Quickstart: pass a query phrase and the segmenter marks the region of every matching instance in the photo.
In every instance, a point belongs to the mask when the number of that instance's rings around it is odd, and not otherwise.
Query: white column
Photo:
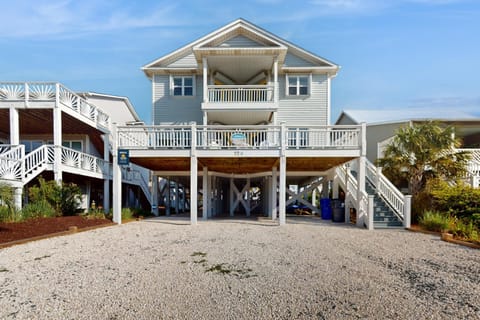
[[[279,93],[278,74],[278,59],[276,56],[274,59],[273,72],[274,70],[274,102],[277,103],[278,103],[279,99]]]
[[[197,197],[198,195],[198,160],[196,155],[197,139],[197,135],[196,124],[192,122],[191,129],[191,150],[190,173],[190,215],[191,225],[197,225],[198,205]]]
[[[86,196],[85,194],[86,202],[86,211],[87,213],[92,206],[91,197],[91,181],[88,180],[85,182],[86,186]],[[95,206],[98,206],[100,204],[95,204]]]
[[[271,177],[267,177],[266,179],[265,188],[265,192],[262,192],[262,196],[266,197],[265,198],[264,200],[266,203],[266,211],[268,215],[269,218],[271,218],[272,214],[271,204],[272,204],[271,196],[272,192],[271,183],[272,180]]]
[[[9,141],[11,145],[19,145],[20,143],[20,139],[19,118],[19,114],[18,109],[14,108],[16,107],[11,106],[9,110],[10,126],[10,141]]]
[[[367,229],[369,230],[373,230],[374,228],[374,197],[373,195],[369,195],[368,198],[368,218]]]
[[[412,196],[410,195],[406,195],[404,198],[404,228],[410,228],[411,226],[411,204]]]
[[[156,175],[152,175],[152,183],[151,198],[151,202],[152,212],[154,216],[159,216],[158,199],[158,178]]]
[[[234,215],[234,202],[235,204],[234,195],[234,182],[233,178],[230,178],[229,193],[230,207],[229,205],[230,211],[230,217],[233,217]]]
[[[247,203],[246,210],[246,216],[249,217],[250,217],[251,211],[251,206],[250,202],[251,198],[250,189],[250,178],[247,178],[247,194],[246,205]]]
[[[55,149],[54,150],[54,178],[57,183],[61,183],[62,179],[61,162],[62,152],[61,148],[62,144],[62,113],[59,104],[59,94],[60,90],[57,82],[56,87],[56,102],[53,111],[53,140]]]
[[[366,160],[365,156],[361,156],[358,160],[358,175],[357,180],[358,184],[358,188],[357,201],[358,199],[357,208],[357,226],[363,226],[367,208],[366,209],[362,199],[365,192],[365,185],[366,179],[365,181],[366,167]]]
[[[192,225],[196,225],[197,223],[197,217],[198,211],[197,213],[198,204],[197,200],[198,190],[198,170],[197,165],[198,167],[198,161],[196,156],[192,154],[190,164],[190,172],[191,176],[190,177],[190,220]]]
[[[205,165],[203,168],[202,184],[203,200],[202,202],[203,206],[203,212],[202,216],[204,220],[207,220],[208,216],[209,205],[210,199],[209,194],[208,181],[209,177],[208,176],[208,169]]]
[[[17,210],[21,210],[22,208],[22,198],[23,188],[19,187],[21,188],[15,187],[17,188],[14,188],[14,208]]]
[[[278,179],[277,172],[277,168],[276,166],[272,168],[272,174],[271,193],[271,211],[270,215],[272,219],[272,220],[276,220],[277,216],[277,187]]]
[[[208,102],[208,64],[206,56],[205,58],[204,56],[202,60],[203,66],[203,102]],[[205,122],[204,125],[206,125]]]
[[[332,183],[332,197],[333,199],[337,199],[339,195],[339,184],[337,175],[335,173]]]
[[[285,205],[286,199],[286,157],[281,155],[280,160],[280,165],[279,186],[279,219],[280,225],[285,225],[286,223],[286,209]]]
[[[316,203],[317,187],[313,189],[312,192],[312,205],[315,207],[317,207]]]
[[[110,177],[109,179],[110,173],[110,162],[109,154],[110,156],[109,145],[109,139],[107,134],[103,135],[102,136],[104,144],[104,169],[103,167],[104,173],[104,182],[103,199],[103,203],[104,213],[108,213],[110,209]]]
[[[175,213],[178,215],[180,212],[180,206],[179,199],[180,195],[179,188],[179,184],[176,180],[174,184],[175,192]]]
[[[122,182],[121,169],[119,165],[118,166],[117,129],[116,124],[113,124],[112,127],[113,139],[112,144],[113,142],[113,151],[112,149],[113,157],[112,168],[113,172],[112,191],[113,213],[113,222],[121,224],[121,214],[122,206],[121,202],[122,200]]]

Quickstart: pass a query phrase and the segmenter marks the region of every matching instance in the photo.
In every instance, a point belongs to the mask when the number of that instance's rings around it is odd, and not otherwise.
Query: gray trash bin
[[[344,201],[343,201],[339,199],[334,199],[331,201],[332,211],[332,221],[335,222],[345,222],[345,206]]]

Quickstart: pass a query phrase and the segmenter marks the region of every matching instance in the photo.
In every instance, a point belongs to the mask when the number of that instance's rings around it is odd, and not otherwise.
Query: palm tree
[[[431,179],[441,179],[451,181],[463,176],[466,170],[466,164],[469,158],[468,153],[458,152],[455,151],[461,144],[460,140],[454,137],[454,128],[450,126],[448,127],[441,127],[438,122],[428,121],[421,124],[400,128],[391,143],[387,145],[384,154],[384,158],[378,160],[378,164],[383,167],[383,171],[387,177],[398,181],[398,178],[402,178],[408,181],[410,194],[415,198],[424,188],[427,181]]]

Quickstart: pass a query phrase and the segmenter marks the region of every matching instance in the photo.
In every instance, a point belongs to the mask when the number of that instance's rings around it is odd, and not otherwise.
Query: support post
[[[22,200],[23,188],[19,187],[15,187],[14,190],[14,208],[17,210],[21,210],[22,208]]]
[[[286,208],[285,204],[286,200],[286,157],[281,155],[280,160],[280,166],[279,187],[279,219],[280,225],[285,225],[286,223]]]
[[[110,171],[109,158],[110,154],[109,147],[109,140],[108,135],[102,135],[103,140],[104,144],[104,166],[103,170],[104,174],[104,181],[103,200],[103,204],[104,212],[107,213],[110,211]]]
[[[229,205],[230,213],[230,217],[233,217],[234,215],[234,206],[235,202],[234,197],[234,183],[233,176],[231,179],[230,177],[229,193],[230,207]]]
[[[404,198],[404,228],[410,228],[411,226],[411,204],[412,196],[410,195],[406,195]]]
[[[204,103],[208,102],[208,64],[206,56],[205,58],[204,56],[202,60],[203,68],[203,101]],[[206,121],[206,117],[204,117],[204,122]],[[206,125],[206,123],[203,124]]]
[[[179,184],[176,180],[174,184],[175,192],[175,213],[178,215],[180,212],[180,206],[179,199],[180,195],[179,188]]]
[[[10,124],[10,137],[9,141],[11,145],[19,145],[20,143],[20,139],[19,118],[19,114],[18,110],[14,106],[10,106],[9,112]]]
[[[249,217],[250,217],[251,211],[251,206],[250,199],[251,201],[250,184],[250,179],[248,176],[247,180],[246,195],[247,193],[246,206],[246,216]],[[242,196],[243,198],[243,195]]]
[[[151,210],[154,216],[159,216],[158,199],[158,178],[156,175],[152,175],[152,183],[151,202]]]
[[[171,212],[171,190],[170,177],[166,177],[167,184],[166,187],[166,194],[167,192],[166,199],[165,207],[166,212],[166,216],[170,216]]]
[[[198,160],[196,154],[197,137],[196,124],[192,122],[191,129],[191,151],[190,172],[191,176],[190,177],[190,215],[191,225],[197,225],[198,205],[197,197],[198,195]]]
[[[191,225],[195,225],[197,224],[198,206],[197,195],[198,197],[198,170],[197,165],[198,167],[198,162],[197,158],[194,154],[192,157],[191,155],[190,168],[191,173],[190,182],[190,217]]]
[[[62,112],[59,103],[59,97],[60,87],[59,83],[56,83],[56,101],[55,105],[53,109],[53,132],[54,154],[54,164],[53,168],[54,174],[54,180],[59,184],[61,183],[62,179],[61,160],[62,162]]]
[[[278,59],[276,56],[274,59],[273,72],[274,70],[274,103],[277,104],[278,104],[279,98],[279,94],[278,75]]]
[[[112,184],[113,186],[112,190],[113,198],[113,222],[120,224],[122,223],[121,217],[122,203],[121,205],[122,197],[122,180],[121,169],[118,163],[117,133],[117,129],[116,124],[113,124],[113,161],[112,165],[113,171],[113,180]]]
[[[374,197],[373,195],[369,195],[368,198],[368,221],[367,226],[368,230],[373,230],[374,228]]]
[[[208,176],[208,169],[205,165],[203,168],[202,185],[203,198],[202,202],[203,206],[203,212],[202,214],[203,220],[207,220],[208,216],[209,205],[210,199],[209,194],[208,181],[209,177]]]
[[[382,174],[382,167],[376,167],[375,185],[377,195],[378,194],[380,194],[380,178]]]
[[[277,168],[276,166],[272,168],[272,174],[271,193],[271,216],[272,220],[276,220],[277,216],[277,187],[278,179],[277,172]]]
[[[367,208],[364,208],[364,204],[362,202],[363,196],[365,192],[365,187],[366,179],[365,181],[366,169],[366,160],[365,156],[361,156],[358,160],[358,175],[357,180],[358,184],[357,197],[358,204],[357,202],[357,226],[363,226]]]

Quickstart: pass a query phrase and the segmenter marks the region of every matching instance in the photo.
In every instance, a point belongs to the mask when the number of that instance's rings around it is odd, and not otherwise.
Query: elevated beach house
[[[329,124],[331,82],[339,70],[339,65],[295,45],[243,19],[239,19],[146,65],[142,69],[151,82],[153,106],[152,110],[153,126],[117,126],[114,130],[116,151],[128,151],[130,162],[151,169],[156,176],[169,180],[168,189],[174,184],[183,186],[190,206],[190,223],[195,224],[199,215],[204,219],[217,216],[249,216],[253,214],[262,214],[278,220],[280,225],[286,224],[286,207],[293,203],[301,204],[319,213],[316,198],[327,197],[329,190],[336,198],[340,189],[344,190],[347,209],[356,208],[356,223],[374,228],[374,195],[368,195],[366,176],[371,178],[373,188],[385,190],[385,199],[395,211],[396,225],[409,225],[409,198],[390,188],[376,173],[375,168],[366,167],[365,125],[359,124],[333,126]],[[114,194],[120,195],[119,166],[114,161]],[[170,201],[179,196],[154,186],[152,192],[163,192],[158,198]],[[119,221],[120,198],[116,198],[113,203],[116,222]],[[354,173],[345,164],[356,159],[357,166]]]
[[[0,82],[0,183],[7,184],[15,189],[15,205],[19,210],[27,200],[26,187],[36,183],[36,179],[40,176],[47,180],[72,182],[80,186],[83,194],[82,209],[86,210],[92,206],[103,207],[108,212],[111,201],[111,185],[112,181],[111,154],[113,142],[111,128],[113,121],[123,125],[139,122],[138,116],[127,98],[95,93],[75,93],[60,83],[42,82]],[[122,206],[135,207],[143,206],[148,207],[151,201],[151,194],[148,183],[149,170],[133,165],[121,168],[119,183],[123,182]]]

